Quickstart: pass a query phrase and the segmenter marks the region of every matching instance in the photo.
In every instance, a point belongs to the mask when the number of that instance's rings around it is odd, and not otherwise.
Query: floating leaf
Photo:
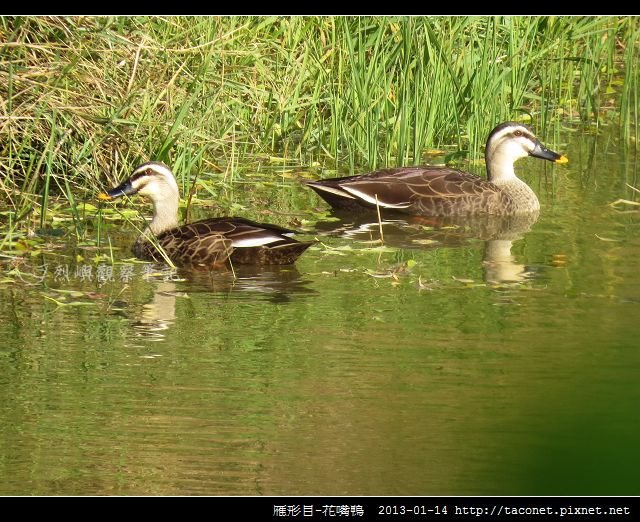
[[[619,242],[623,240],[617,239],[609,238],[601,236],[597,235],[599,234],[594,234],[597,238],[603,241],[612,242]]]
[[[394,275],[392,273],[388,271],[384,271],[378,272],[368,269],[367,268],[364,272],[365,274],[375,278],[390,278]]]
[[[376,253],[387,252],[394,252],[398,251],[398,248],[384,245],[380,245],[382,246],[373,247],[369,248],[359,249],[360,252]]]
[[[472,284],[476,282],[473,279],[459,278],[455,276],[452,276],[452,280],[453,279],[456,281],[466,284]]]

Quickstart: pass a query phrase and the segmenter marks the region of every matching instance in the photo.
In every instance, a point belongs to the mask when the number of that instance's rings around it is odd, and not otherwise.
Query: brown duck
[[[485,155],[487,174],[486,180],[467,172],[446,167],[431,166],[392,168],[360,175],[306,182],[313,190],[336,210],[360,211],[379,207],[413,215],[450,217],[485,213],[500,216],[517,215],[538,212],[540,207],[537,196],[529,186],[517,177],[514,171],[514,163],[521,158],[530,156],[558,163],[567,163],[567,158],[546,148],[535,136],[529,128],[517,122],[505,122],[494,128],[487,141]]]
[[[108,200],[137,193],[151,199],[153,203],[153,217],[147,228],[136,241],[133,247],[133,254],[142,259],[161,261],[168,257],[175,265],[190,268],[216,268],[229,262],[243,264],[266,265],[291,265],[313,242],[298,242],[289,236],[295,232],[276,225],[259,223],[240,217],[211,218],[184,225],[178,226],[179,189],[172,171],[162,162],[148,162],[137,167],[129,178],[117,187],[99,195],[99,199]]]

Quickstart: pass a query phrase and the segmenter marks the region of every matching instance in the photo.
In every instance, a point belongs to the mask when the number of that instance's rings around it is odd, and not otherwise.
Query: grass
[[[541,137],[547,137],[559,123],[566,120],[621,125],[630,146],[638,142],[638,63],[640,19],[630,17],[233,17],[0,17],[0,159],[0,200],[11,216],[0,215],[2,230],[45,226],[50,220],[51,197],[64,197],[71,209],[76,237],[86,233],[82,205],[107,185],[114,185],[137,164],[150,159],[168,162],[178,175],[181,192],[191,200],[214,185],[232,189],[251,175],[242,172],[241,165],[258,165],[277,155],[302,166],[315,165],[345,173],[391,165],[424,163],[427,150],[448,145],[476,160],[480,156],[487,133],[497,122],[509,119],[531,120]]]

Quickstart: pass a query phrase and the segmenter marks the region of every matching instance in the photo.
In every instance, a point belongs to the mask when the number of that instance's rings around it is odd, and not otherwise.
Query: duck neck
[[[489,181],[499,185],[500,183],[509,182],[515,179],[518,180],[514,170],[514,158],[510,156],[503,150],[497,147],[492,149],[490,149],[488,145],[485,156],[487,173],[487,177]]]
[[[179,199],[176,194],[175,197],[171,197],[153,200],[154,211],[152,220],[146,229],[145,233],[149,232],[156,236],[170,229],[177,227],[178,223],[178,209]]]
[[[488,180],[500,188],[505,193],[509,195],[515,202],[517,207],[522,209],[522,212],[531,212],[539,210],[540,206],[539,201],[534,191],[523,181],[518,178],[515,173],[513,159],[500,154],[500,151],[495,151],[489,157],[491,161],[487,161],[487,176]]]

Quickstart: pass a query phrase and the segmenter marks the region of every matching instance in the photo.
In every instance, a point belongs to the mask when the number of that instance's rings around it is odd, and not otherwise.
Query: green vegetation
[[[384,166],[424,162],[429,149],[448,145],[479,158],[488,131],[500,120],[530,118],[539,134],[547,139],[550,125],[567,119],[599,123],[605,121],[621,125],[631,144],[638,130],[638,40],[640,19],[629,17],[27,17],[1,17],[0,22],[0,154],[0,199],[8,211],[0,215],[4,235],[23,229],[25,220],[43,228],[50,218],[52,195],[62,195],[70,208],[76,234],[81,237],[86,216],[82,201],[92,201],[97,191],[123,177],[136,164],[151,159],[168,162],[178,175],[183,197],[215,196],[217,187],[234,187],[237,181],[252,179],[243,169],[247,164],[256,169],[273,155],[300,166],[318,165],[344,172]]]

